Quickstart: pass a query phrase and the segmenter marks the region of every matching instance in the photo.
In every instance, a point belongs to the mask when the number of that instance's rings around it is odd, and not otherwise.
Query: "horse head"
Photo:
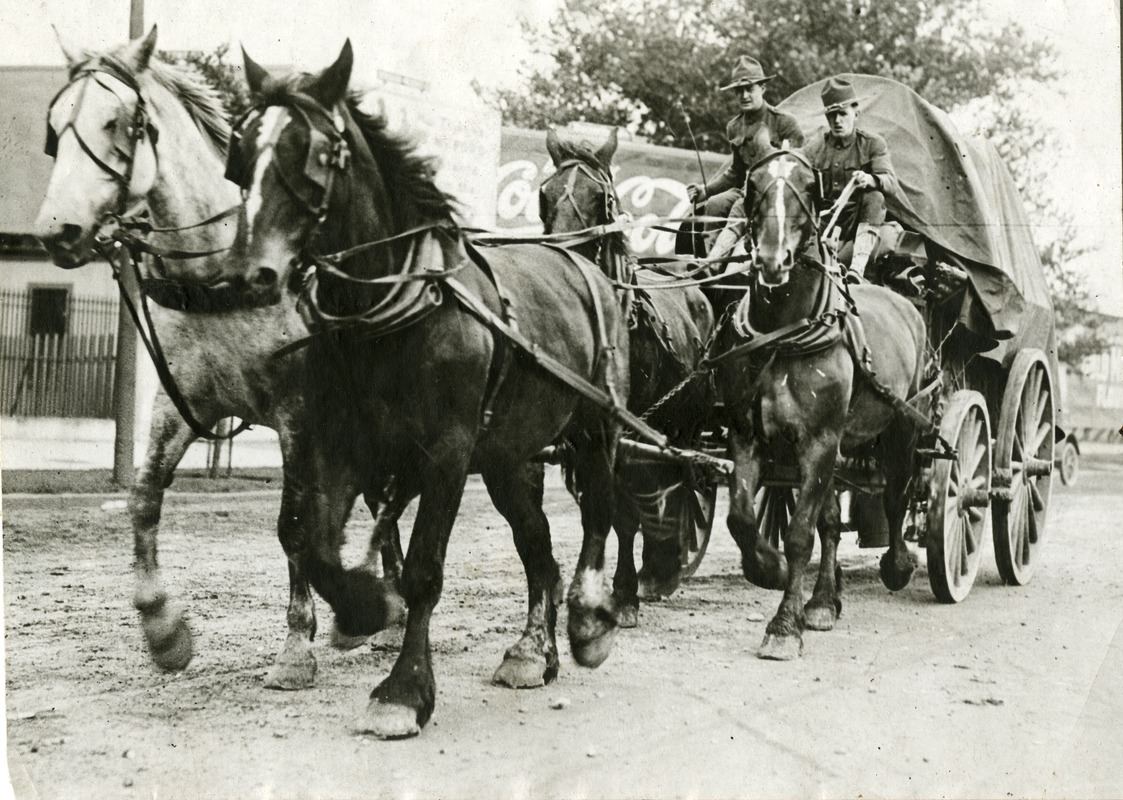
[[[613,183],[611,165],[617,146],[617,132],[614,127],[605,142],[598,149],[584,142],[579,144],[563,141],[552,128],[547,132],[547,149],[556,171],[542,183],[539,193],[539,212],[546,233],[577,231],[613,222],[619,210],[619,200]],[[573,249],[591,259],[595,259],[599,240],[594,239],[574,245]]]
[[[161,237],[154,249],[190,255],[167,261],[156,268],[160,278],[204,284],[243,280],[240,260],[229,256],[236,234],[238,194],[222,177],[223,160],[230,130],[227,113],[217,92],[190,72],[154,58],[158,30],[154,26],[146,36],[100,54],[77,51],[60,40],[69,65],[69,81],[53,100],[48,111],[46,153],[56,159],[35,230],[58,266],[69,268],[85,264],[102,251],[114,227],[127,225],[144,207],[157,237],[173,236],[174,244]]]
[[[790,272],[815,229],[815,216],[813,204],[814,172],[806,158],[796,151],[774,149],[765,155],[750,169],[746,197],[751,206],[747,208],[755,263],[759,269],[759,280],[763,285],[778,286],[786,283]]]
[[[407,141],[387,132],[387,120],[359,110],[360,97],[348,90],[353,58],[349,40],[335,62],[319,73],[282,77],[271,76],[244,52],[247,80],[258,104],[237,127],[228,158],[227,177],[241,186],[246,201],[247,257],[255,269],[281,268],[283,282],[311,263],[327,268],[323,254],[352,250],[335,262],[340,268],[317,269],[318,293],[330,295],[325,303],[338,315],[365,311],[386,290],[372,282],[401,268],[402,258],[412,244],[408,237],[395,238],[394,234],[432,220],[452,224],[454,201],[435,186],[432,160],[414,153]]]
[[[95,256],[94,240],[106,216],[120,212],[145,196],[155,182],[157,167],[156,144],[157,130],[152,123],[136,76],[147,69],[157,40],[155,26],[148,35],[107,54],[90,56],[61,42],[70,69],[70,81],[55,97],[48,111],[46,153],[56,160],[36,224],[36,233],[58,266],[69,268],[85,264]]]

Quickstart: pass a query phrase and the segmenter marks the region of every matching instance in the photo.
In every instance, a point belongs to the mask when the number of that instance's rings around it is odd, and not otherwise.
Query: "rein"
[[[57,155],[58,142],[67,130],[72,131],[81,149],[99,169],[111,177],[119,187],[114,209],[117,215],[123,215],[128,205],[130,187],[134,171],[137,152],[140,143],[150,132],[154,153],[158,132],[149,120],[144,97],[137,82],[127,70],[113,62],[105,62],[71,74],[69,82],[53,98],[48,108],[48,120],[47,139],[44,149],[47,155],[53,158]],[[107,75],[123,84],[136,94],[136,104],[131,125],[128,129],[129,141],[129,152],[116,151],[125,158],[125,168],[123,172],[116,170],[97,155],[84,139],[75,124],[91,80],[119,98],[118,92],[99,78],[100,74]],[[80,94],[71,115],[61,129],[56,131],[50,124],[50,112],[65,90],[81,79],[87,82],[82,85]]]
[[[221,441],[231,439],[250,428],[250,423],[243,419],[238,427],[225,435],[214,434],[195,417],[172,375],[154,326],[143,285],[140,289],[140,305],[147,328],[141,322],[141,318],[121,279],[121,268],[115,255],[126,258],[134,278],[141,286],[142,280],[137,262],[131,250],[114,241],[114,247],[103,249],[103,255],[113,267],[114,276],[117,281],[121,297],[129,312],[139,336],[151,358],[165,392],[183,419],[198,437],[210,441]]]

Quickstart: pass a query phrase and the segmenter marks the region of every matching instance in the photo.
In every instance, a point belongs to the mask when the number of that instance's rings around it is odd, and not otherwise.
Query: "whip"
[[[691,127],[690,116],[686,111],[680,99],[676,104],[682,115],[692,142],[703,184],[704,191],[708,193],[708,183],[697,143]]]

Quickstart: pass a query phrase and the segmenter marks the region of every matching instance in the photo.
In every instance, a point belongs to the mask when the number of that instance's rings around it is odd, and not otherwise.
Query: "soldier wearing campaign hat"
[[[855,188],[839,216],[840,240],[853,245],[840,247],[839,258],[858,274],[863,274],[867,263],[875,253],[880,239],[879,228],[886,220],[885,196],[898,192],[898,184],[885,140],[880,136],[858,128],[859,102],[852,84],[844,79],[831,78],[822,86],[821,99],[829,127],[814,134],[804,150],[814,167],[822,172],[824,204],[833,204],[839,199],[848,183],[853,179]]]
[[[768,142],[774,147],[781,147],[785,142],[791,147],[801,147],[804,142],[804,137],[794,117],[776,109],[764,100],[764,84],[775,76],[765,74],[760,62],[750,56],[740,56],[733,67],[731,81],[720,90],[737,92],[741,112],[727,124],[726,135],[732,150],[732,159],[713,180],[704,185],[691,184],[687,188],[688,198],[696,204],[705,201],[704,215],[718,217],[728,217],[730,222],[710,248],[710,258],[724,256],[739,240],[744,218],[743,189],[749,168],[764,155]],[[729,230],[735,222],[741,229]]]

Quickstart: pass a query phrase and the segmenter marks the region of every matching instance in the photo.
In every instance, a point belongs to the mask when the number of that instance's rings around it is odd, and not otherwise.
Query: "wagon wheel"
[[[700,489],[694,489],[700,513],[696,516],[691,527],[691,535],[687,538],[681,575],[683,579],[691,577],[697,570],[708,547],[716,512],[716,500],[718,484],[712,481],[707,483]]]
[[[1079,455],[1075,444],[1070,440],[1066,440],[1063,445],[1062,454],[1060,461],[1060,477],[1063,484],[1067,486],[1073,486],[1077,482],[1079,471]]]
[[[1025,585],[1034,574],[1036,554],[1044,537],[1055,453],[1055,412],[1050,371],[1045,355],[1039,350],[1027,349],[1018,352],[1011,367],[1000,413],[995,462],[997,488],[993,532],[996,560],[1000,575],[1008,585]]]
[[[940,434],[956,451],[956,458],[935,460],[930,471],[926,542],[928,571],[931,588],[940,602],[961,602],[969,593],[979,567],[985,531],[991,482],[990,427],[984,400],[979,391],[961,390],[954,393],[941,421]]]
[[[761,534],[766,536],[774,548],[778,549],[788,527],[795,504],[795,488],[788,486],[763,486],[758,490],[754,503],[755,512]]]

